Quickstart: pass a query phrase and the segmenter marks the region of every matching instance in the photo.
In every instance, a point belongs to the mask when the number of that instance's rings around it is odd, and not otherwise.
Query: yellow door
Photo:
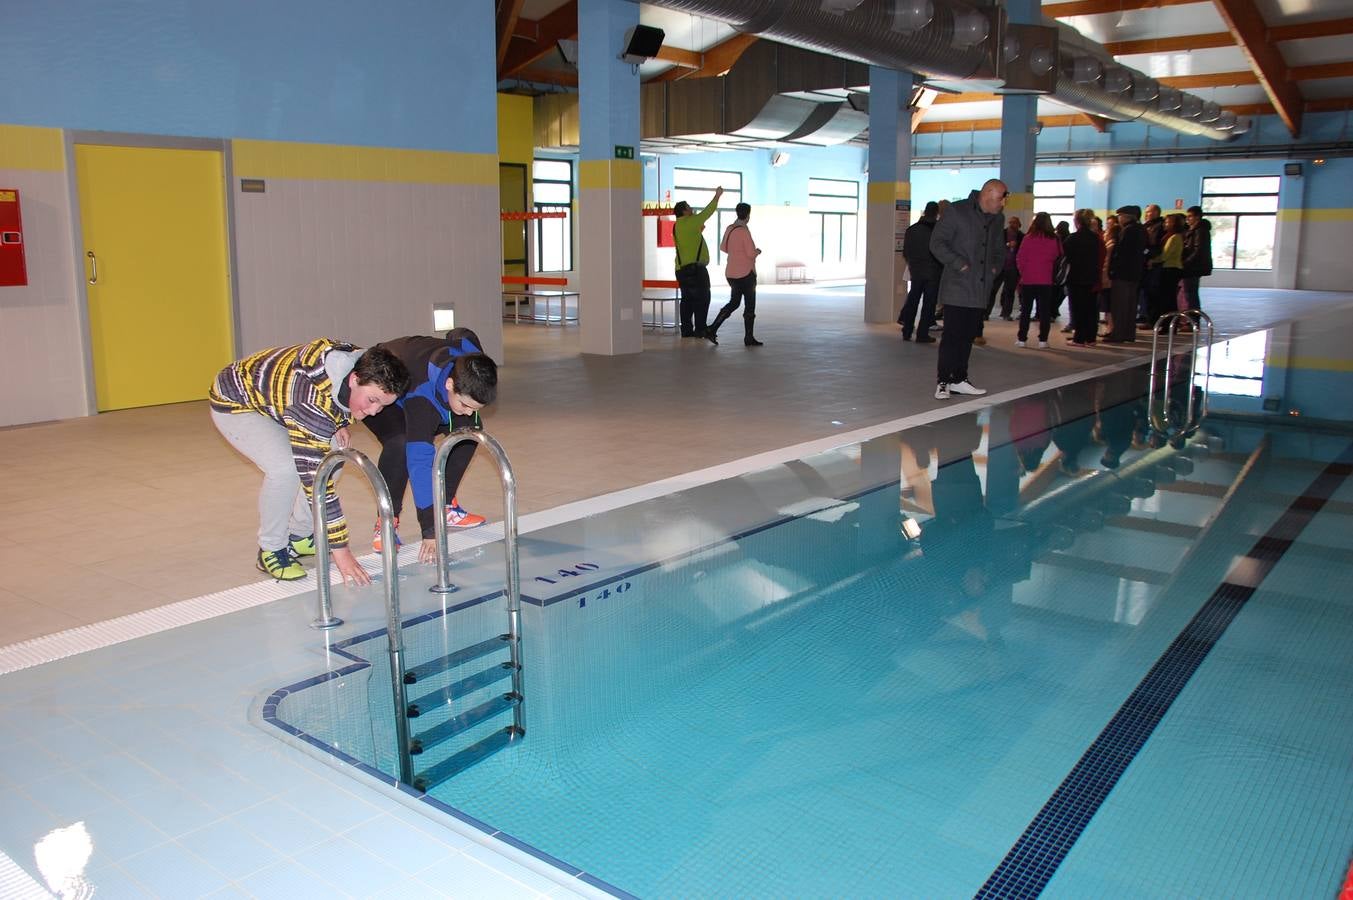
[[[231,360],[233,348],[221,153],[214,151],[79,145],[75,146],[93,363],[99,411],[103,411],[204,399],[213,377]]]

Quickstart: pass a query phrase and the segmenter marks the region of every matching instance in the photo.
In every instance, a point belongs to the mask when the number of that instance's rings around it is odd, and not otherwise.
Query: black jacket
[[[932,219],[922,218],[907,229],[904,235],[903,255],[906,260],[912,280],[927,281],[938,278],[942,269],[940,262],[932,253],[930,247],[931,238],[935,229],[936,221]]]
[[[1198,226],[1187,231],[1184,236],[1183,263],[1183,277],[1202,277],[1212,274],[1213,268],[1211,242],[1211,226],[1209,220],[1201,219]]]
[[[1146,229],[1140,224],[1135,222],[1122,229],[1113,249],[1109,264],[1109,275],[1111,279],[1133,282],[1140,282],[1144,276],[1147,256],[1149,252]]]
[[[1062,248],[1063,254],[1069,266],[1069,273],[1066,280],[1067,285],[1085,286],[1098,284],[1101,276],[1100,255],[1102,244],[1098,236],[1091,229],[1082,229],[1071,234],[1063,243]]]

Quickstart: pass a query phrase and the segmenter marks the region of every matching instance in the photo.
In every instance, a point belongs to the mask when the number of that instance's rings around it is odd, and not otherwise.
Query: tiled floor
[[[0,895],[77,890],[76,877],[108,896],[528,896],[569,892],[532,870],[273,740],[250,724],[247,711],[261,691],[323,651],[324,641],[305,627],[310,614],[293,602],[266,605],[0,677]],[[509,326],[499,402],[485,424],[511,455],[520,486],[520,512],[528,513],[941,407],[932,397],[935,347],[903,343],[895,327],[859,324],[860,290],[765,291],[757,331],[767,346],[753,349],[647,332],[641,355],[614,358],[578,357],[576,328]],[[195,403],[0,430],[0,457],[10,471],[0,484],[0,646],[258,581],[253,565],[257,475],[211,429],[203,403]],[[1011,323],[994,322],[973,359],[973,381],[995,392],[1124,361],[1146,348],[1072,350],[1056,335],[1052,351],[1015,350]],[[1227,336],[1289,316],[1348,303],[1349,295],[1217,291],[1204,297]],[[482,453],[459,494],[464,504],[495,518],[499,513],[496,472]],[[371,496],[355,477],[341,491],[360,540],[374,517]],[[375,445],[359,426],[356,446],[371,453]],[[248,645],[267,634],[266,648]]]

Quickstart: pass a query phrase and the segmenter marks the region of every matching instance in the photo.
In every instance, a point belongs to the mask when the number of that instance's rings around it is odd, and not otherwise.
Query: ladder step
[[[514,668],[512,662],[504,662],[417,698],[409,704],[408,717],[414,718],[448,704],[479,689],[511,676]]]
[[[439,658],[407,669],[404,678],[406,684],[413,684],[464,663],[506,647],[510,636],[503,634],[456,651]]]
[[[416,790],[426,791],[481,761],[496,752],[508,746],[514,741],[523,738],[525,732],[515,726],[507,726],[493,734],[440,762],[415,776],[413,785]]]
[[[522,699],[519,694],[511,692],[491,699],[473,708],[451,718],[415,736],[411,741],[410,752],[415,755],[423,752],[498,715],[510,711],[518,705]]]

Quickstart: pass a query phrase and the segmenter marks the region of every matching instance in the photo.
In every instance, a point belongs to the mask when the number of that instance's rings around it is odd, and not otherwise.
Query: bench
[[[679,327],[679,312],[680,290],[679,283],[675,280],[658,280],[644,279],[642,285],[645,293],[641,298],[641,309],[642,327],[660,329],[670,328],[675,329]],[[646,293],[650,290],[670,290],[674,293],[670,296],[652,296]],[[666,303],[672,303],[673,314],[671,322],[667,322],[664,312]],[[642,308],[643,304],[652,304],[645,312]]]
[[[776,283],[792,284],[797,283],[807,283],[811,281],[807,273],[807,267],[804,263],[795,261],[788,261],[776,263]]]
[[[558,322],[562,325],[578,321],[578,314],[568,315],[568,298],[579,298],[579,292],[567,289],[568,279],[561,277],[527,276],[505,276],[501,279],[504,286],[502,293],[505,304],[504,319],[508,318],[506,304],[512,304],[512,320],[518,324],[523,317],[520,311],[522,303],[529,304],[529,311],[525,316],[527,321],[545,323]],[[537,315],[535,311],[536,300],[544,302],[544,315]],[[551,315],[551,305],[556,299],[560,305],[558,316]],[[559,286],[563,288],[540,290],[537,286]]]

